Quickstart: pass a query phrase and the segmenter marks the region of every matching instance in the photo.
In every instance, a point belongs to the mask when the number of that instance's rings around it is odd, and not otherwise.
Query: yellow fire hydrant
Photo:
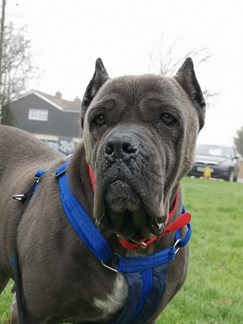
[[[211,170],[209,166],[207,166],[204,168],[203,177],[203,178],[209,180],[211,177]]]

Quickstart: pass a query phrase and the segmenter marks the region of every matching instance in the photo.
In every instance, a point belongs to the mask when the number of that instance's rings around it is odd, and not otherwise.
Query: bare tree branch
[[[171,76],[175,75],[179,68],[187,57],[192,57],[194,61],[195,65],[199,65],[208,61],[212,56],[208,52],[208,48],[204,47],[193,49],[189,51],[184,55],[178,58],[175,54],[176,50],[177,41],[173,42],[173,43],[167,50],[164,44],[163,34],[159,43],[159,50],[153,49],[152,53],[149,56],[149,72],[160,73],[158,74]],[[203,92],[208,106],[213,106],[217,97],[219,93],[207,89]]]
[[[31,41],[27,37],[26,26],[21,27],[19,30],[16,30],[11,22],[5,26],[5,30],[3,42],[2,55],[2,82],[0,92],[0,102],[2,107],[7,106],[14,99],[19,96],[22,92],[26,90],[26,85],[29,80],[32,79],[36,70],[32,65],[31,46]],[[5,113],[6,116],[6,110]],[[4,123],[4,117],[3,120]]]

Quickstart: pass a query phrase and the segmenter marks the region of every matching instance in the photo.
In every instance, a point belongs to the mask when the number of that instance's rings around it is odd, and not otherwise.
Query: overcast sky
[[[219,92],[214,106],[207,110],[206,125],[199,137],[200,143],[232,144],[236,130],[243,126],[243,109],[241,95],[243,91],[242,73],[243,69],[243,0],[237,0],[103,0],[7,0],[6,21],[12,21],[16,27],[26,25],[32,44],[33,64],[40,68],[40,78],[33,81],[30,87],[53,95],[58,90],[63,93],[63,98],[72,100],[77,96],[81,97],[94,71],[94,64],[97,57],[101,57],[110,76],[116,76],[126,74],[142,74],[150,72],[157,72],[156,57],[161,54],[162,59],[174,42],[174,58],[180,58],[192,50],[207,48],[206,54],[213,56],[205,62],[195,66],[196,73],[202,89],[208,89],[212,92]],[[153,65],[150,58],[153,53]]]

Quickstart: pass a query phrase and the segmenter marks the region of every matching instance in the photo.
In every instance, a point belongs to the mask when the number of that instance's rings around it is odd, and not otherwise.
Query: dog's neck
[[[91,167],[87,163],[85,157],[85,151],[83,143],[81,143],[70,160],[68,167],[68,171],[70,182],[71,188],[73,192],[90,217],[93,213],[94,185],[94,178]],[[121,244],[118,234],[110,232],[102,233],[110,243],[115,252],[124,256],[150,255],[163,248],[165,248],[171,245],[174,239],[174,233],[168,233],[164,236],[161,237],[150,245],[150,244],[145,248],[143,248],[143,243],[139,249],[139,244],[133,248],[125,248],[130,244]],[[168,220],[168,224],[174,221],[177,217],[181,215],[182,206],[180,188],[176,188],[171,196],[170,208],[172,215]]]
[[[93,215],[93,208],[94,192],[92,187],[91,180],[89,174],[88,167],[85,156],[85,151],[84,146],[82,141],[75,151],[75,153],[71,156],[70,161],[68,166],[68,170],[69,178],[71,189],[83,207],[89,215]]]

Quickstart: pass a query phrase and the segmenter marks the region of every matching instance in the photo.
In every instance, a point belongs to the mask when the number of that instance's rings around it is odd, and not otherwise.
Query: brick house
[[[9,108],[13,116],[13,126],[14,126],[27,131],[35,135],[35,136],[49,145],[67,155],[72,153],[81,136],[80,119],[80,113],[81,101],[78,97],[73,101],[69,101],[62,98],[62,94],[58,91],[54,96],[35,90],[31,90],[20,97],[11,103]]]

